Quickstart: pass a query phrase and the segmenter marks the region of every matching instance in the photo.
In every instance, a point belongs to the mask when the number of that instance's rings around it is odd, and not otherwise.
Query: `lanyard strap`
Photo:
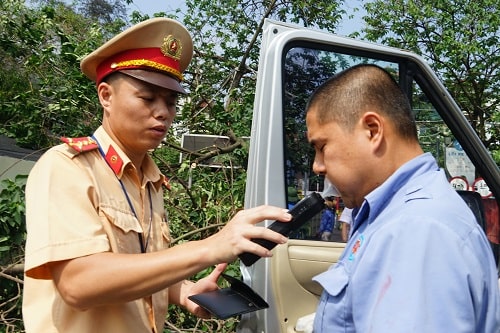
[[[97,143],[99,151],[101,155],[106,163],[112,170],[121,187],[127,201],[132,212],[137,220],[139,222],[138,216],[136,212],[123,182],[114,172],[110,164],[106,159],[105,154],[100,144],[96,138],[93,135],[92,138]],[[147,187],[150,206],[150,211],[148,231],[147,239],[145,245],[143,238],[143,233],[138,233],[138,237],[141,250],[141,253],[145,253],[147,249],[151,233],[153,212],[150,184],[148,182]]]

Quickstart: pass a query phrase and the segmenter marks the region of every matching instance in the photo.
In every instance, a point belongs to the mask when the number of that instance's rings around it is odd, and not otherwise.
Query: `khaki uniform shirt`
[[[143,233],[147,252],[157,251],[168,247],[170,238],[165,217],[162,185],[166,180],[151,158],[147,157],[142,167],[144,175],[142,184],[137,183],[134,167],[128,158],[111,139],[101,126],[94,134],[113,170],[106,162],[99,150],[84,144],[90,150],[79,152],[65,143],[54,147],[42,156],[30,173],[26,189],[26,205],[27,237],[25,259],[25,274],[23,304],[23,316],[26,332],[40,333],[49,332],[77,333],[114,332],[119,333],[162,332],[168,305],[168,290],[164,290],[151,296],[126,303],[99,307],[81,311],[69,307],[60,297],[47,267],[47,263],[105,252],[124,253],[142,253],[138,233]],[[137,216],[133,212],[118,179],[122,181]],[[152,218],[151,214],[149,190],[151,192]]]

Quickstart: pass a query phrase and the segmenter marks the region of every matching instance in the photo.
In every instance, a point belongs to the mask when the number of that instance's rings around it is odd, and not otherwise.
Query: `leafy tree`
[[[0,46],[3,61],[0,67],[0,73],[2,88],[0,94],[0,107],[3,111],[0,118],[4,126],[0,129],[0,133],[14,137],[21,146],[34,149],[44,148],[55,144],[60,136],[70,136],[87,135],[99,123],[101,112],[96,99],[88,96],[95,96],[95,86],[80,73],[79,64],[81,57],[97,47],[107,38],[120,30],[126,24],[120,20],[111,23],[103,28],[98,24],[77,14],[69,7],[62,2],[52,1],[38,7],[26,7],[22,0],[7,0],[0,4]]]
[[[425,57],[444,83],[485,145],[493,154],[499,165],[500,133],[499,119],[500,107],[500,15],[500,3],[496,0],[480,0],[476,1],[460,0],[389,0],[376,0],[364,5],[367,13],[364,18],[367,24],[365,31],[367,39],[410,50]]]
[[[0,185],[0,297],[0,332],[17,332],[22,329],[21,308],[22,274],[22,266],[24,251],[25,233],[26,235],[25,219],[24,191],[26,176],[19,175],[13,180],[7,179],[2,181]]]
[[[112,24],[116,19],[126,20],[127,17],[126,12],[126,7],[125,3],[121,0],[108,1],[104,0],[80,0],[78,1],[74,1],[74,5],[76,5],[79,13],[80,13],[85,17],[89,19],[95,20],[101,23],[108,24]],[[127,4],[132,1],[126,1]]]

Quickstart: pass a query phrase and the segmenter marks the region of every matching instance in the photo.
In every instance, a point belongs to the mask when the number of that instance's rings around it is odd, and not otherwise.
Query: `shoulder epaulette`
[[[65,137],[61,137],[61,141],[65,143],[69,146],[75,150],[79,152],[84,152],[93,150],[98,148],[98,145],[96,141],[90,137],[70,138]]]

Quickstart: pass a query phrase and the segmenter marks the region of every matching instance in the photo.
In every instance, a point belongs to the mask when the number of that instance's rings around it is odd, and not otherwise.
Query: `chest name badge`
[[[351,253],[349,255],[348,259],[349,261],[353,261],[355,258],[356,254],[362,245],[364,241],[364,235],[359,235],[359,237],[358,238],[354,244],[351,249]]]

